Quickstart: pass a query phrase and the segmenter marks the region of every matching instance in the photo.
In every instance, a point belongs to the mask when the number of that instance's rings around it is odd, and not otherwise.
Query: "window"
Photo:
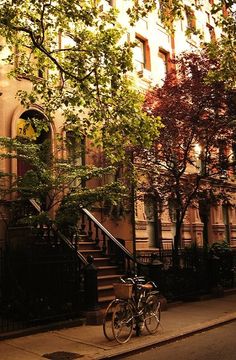
[[[190,7],[186,6],[185,8],[185,12],[187,21],[187,27],[188,29],[194,31],[192,30],[196,30],[196,18],[193,11]]]
[[[38,77],[40,78],[44,78],[44,70],[40,68],[38,70]]]
[[[222,13],[223,17],[227,17],[228,15],[228,10],[225,4],[222,6]]]
[[[215,31],[213,27],[214,26],[212,26],[209,24],[207,24],[207,28],[208,28],[211,41],[215,41],[216,40],[216,36]]]
[[[74,133],[70,131],[69,130],[66,134],[66,143],[68,158],[74,165],[83,165],[84,160],[83,145],[83,141],[77,138],[76,137]]]
[[[165,79],[167,74],[169,70],[169,60],[170,56],[169,52],[166,51],[162,49],[159,49],[158,55],[159,65],[158,67],[160,76],[163,81]]]
[[[117,0],[106,0],[109,6],[110,5],[112,7],[116,6],[115,5],[115,1]]]
[[[136,42],[137,44],[134,49],[134,55],[135,67],[137,71],[142,71],[145,67],[146,63],[145,52],[145,42],[142,40],[138,38],[136,38]]]
[[[134,59],[136,71],[139,72],[143,71],[145,69],[150,70],[150,57],[148,41],[138,36],[136,36],[136,45],[134,48]]]

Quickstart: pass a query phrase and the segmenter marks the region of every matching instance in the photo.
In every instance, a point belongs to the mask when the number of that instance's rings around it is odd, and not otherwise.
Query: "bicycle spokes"
[[[113,314],[113,333],[115,338],[119,343],[123,343],[127,342],[130,338],[132,333],[134,322],[133,314],[131,306],[127,303],[122,303],[118,305]]]

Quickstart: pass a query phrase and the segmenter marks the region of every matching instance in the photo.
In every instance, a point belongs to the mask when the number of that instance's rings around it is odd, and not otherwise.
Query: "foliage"
[[[132,44],[124,40],[124,31],[116,20],[116,10],[104,11],[102,7],[102,2],[92,0],[71,2],[67,0],[50,2],[38,0],[34,1],[25,1],[19,7],[19,1],[13,2],[6,0],[1,2],[0,20],[1,32],[13,52],[8,59],[12,63],[16,61],[18,65],[11,72],[12,76],[19,78],[28,78],[32,84],[32,92],[21,89],[18,93],[23,105],[27,107],[35,103],[40,103],[43,107],[48,118],[52,119],[56,111],[60,110],[65,120],[64,127],[65,131],[72,131],[80,138],[87,136],[94,145],[103,147],[106,154],[113,162],[123,157],[124,153],[124,148],[137,141],[148,142],[147,129],[150,129],[148,134],[152,135],[157,129],[153,124],[153,119],[148,117],[142,110],[142,96],[135,91],[127,75],[132,69]],[[130,10],[130,16],[138,19],[141,10],[135,8],[135,4]],[[146,2],[143,11],[149,9]],[[17,49],[17,55],[14,50]]]
[[[88,206],[98,201],[104,201],[107,199],[115,204],[124,193],[126,188],[118,181],[103,185],[95,186],[91,189],[85,184],[91,179],[100,179],[106,174],[112,174],[114,170],[113,166],[106,167],[86,166],[76,165],[72,159],[63,160],[52,154],[48,156],[48,140],[39,145],[29,139],[22,139],[18,138],[14,139],[2,137],[0,139],[0,145],[3,150],[0,154],[0,159],[11,158],[15,158],[23,160],[27,164],[28,168],[23,177],[11,174],[11,185],[7,191],[5,185],[1,189],[2,198],[10,193],[17,193],[19,198],[23,201],[33,199],[37,202],[41,212],[38,216],[27,217],[24,221],[32,224],[50,221],[48,215],[53,208],[58,209],[57,221],[62,223],[62,216],[66,217],[70,223],[75,224],[78,219],[78,213],[75,209]],[[47,161],[45,161],[45,150],[47,154]]]
[[[226,85],[230,88],[234,88],[236,83],[236,50],[236,12],[235,14],[236,9],[234,1],[230,0],[221,0],[214,3],[210,8],[211,16],[214,21],[216,26],[220,28],[222,32],[220,38],[215,38],[209,43],[202,44],[207,49],[209,56],[213,59],[217,59],[219,66],[217,71],[210,71],[209,75],[209,79],[213,81],[216,80],[224,81],[225,85]],[[178,10],[174,12],[174,19],[177,19],[179,16],[178,12],[182,10],[183,15],[183,3],[181,0],[177,6]],[[200,11],[202,7],[201,3],[197,5],[192,4],[192,9],[197,11],[199,7]],[[165,20],[168,22],[168,19]]]
[[[6,60],[12,64],[11,76],[19,80],[24,79],[31,82],[31,88],[27,90],[22,86],[17,95],[25,108],[40,104],[45,114],[45,120],[31,119],[29,120],[36,130],[37,135],[47,130],[51,122],[58,117],[63,120],[60,131],[72,135],[76,143],[86,139],[91,149],[96,148],[104,154],[104,164],[98,163],[97,167],[93,166],[75,165],[72,158],[67,160],[59,159],[56,153],[49,157],[51,149],[43,150],[47,143],[40,145],[30,140],[1,138],[1,144],[8,149],[6,153],[2,152],[1,157],[16,158],[27,162],[30,168],[22,179],[15,177],[10,191],[16,190],[23,197],[38,199],[42,211],[48,212],[52,207],[59,206],[63,197],[63,207],[73,213],[72,204],[84,206],[101,199],[105,201],[108,197],[114,203],[119,191],[123,193],[125,187],[116,181],[91,189],[80,185],[95,177],[101,179],[106,174],[114,172],[111,165],[118,166],[123,161],[130,162],[130,156],[125,155],[135,146],[150,146],[153,138],[157,135],[160,121],[145,113],[142,108],[143,98],[135,89],[128,75],[132,68],[132,44],[125,40],[125,33],[116,20],[117,11],[112,8],[106,12],[102,6],[102,1],[90,0],[77,1],[63,0],[50,1],[34,0],[18,1],[0,0],[0,35],[4,36],[11,53]],[[132,24],[150,8],[148,0],[140,7],[136,1],[128,11]],[[43,151],[46,155],[46,160],[41,159]],[[71,141],[67,139],[67,146]]]
[[[127,13],[130,17],[130,24],[131,26],[135,25],[136,21],[138,21],[140,17],[144,17],[147,16],[148,13],[156,8],[156,0],[147,0],[143,1],[135,0],[133,2],[133,7],[132,5],[129,9],[128,7]]]
[[[208,51],[209,55],[214,59],[218,59],[220,65],[218,69],[210,74],[210,78],[222,80],[231,88],[235,87],[236,81],[235,77],[236,71],[236,25],[236,8],[234,0],[220,0],[212,3],[209,7],[210,14],[216,26],[220,28],[222,32],[221,37],[213,40],[210,43],[202,44]],[[147,1],[149,9],[158,8],[158,14],[165,28],[171,33],[175,32],[178,21],[184,18],[186,10],[186,2],[183,0],[174,0],[170,1],[166,0],[161,0],[157,2]],[[200,10],[201,11],[205,5],[203,1],[195,1],[188,5],[190,15]],[[186,31],[186,35],[190,36],[193,34],[198,35],[201,40],[201,28],[189,27]],[[142,4],[147,2],[140,1],[141,5]]]
[[[232,250],[228,243],[225,241],[221,242],[215,242],[210,245],[208,250],[211,255],[214,256],[226,257],[224,256],[232,252]]]
[[[234,259],[233,261],[234,254],[230,246],[226,240],[222,242],[215,242],[210,245],[208,249],[210,270],[212,274],[212,277],[218,287],[222,286],[225,287],[232,287],[234,280],[234,269],[233,265]]]
[[[209,83],[205,81],[209,70],[216,71],[219,64],[208,57],[204,53],[199,54],[184,54],[175,61],[177,72],[177,81],[174,73],[170,74],[162,88],[155,88],[147,94],[145,105],[146,111],[150,112],[155,116],[161,116],[163,126],[160,130],[160,134],[151,150],[140,151],[141,160],[137,164],[138,168],[148,177],[148,184],[144,181],[141,187],[155,196],[160,203],[168,203],[173,210],[172,219],[176,224],[175,249],[180,246],[180,228],[187,210],[194,200],[202,198],[203,193],[214,196],[216,199],[229,197],[229,194],[218,186],[222,177],[230,166],[229,158],[232,154],[226,154],[225,150],[226,146],[230,148],[235,130],[234,117],[229,108],[230,93],[223,82],[217,81]]]
[[[214,42],[205,45],[211,58],[216,59],[220,62],[220,66],[217,72],[211,72],[209,75],[209,79],[212,80],[218,79],[225,82],[229,88],[235,87],[236,81],[236,22],[235,20],[236,16],[235,12],[234,15],[223,18],[222,22],[223,30],[223,34],[220,39]]]
[[[101,1],[92,0],[74,1],[66,0],[54,1],[28,0],[23,2],[6,0],[1,0],[0,21],[0,30],[12,52],[8,59],[13,66],[11,75],[18,79],[29,79],[32,85],[31,91],[21,90],[17,93],[22,103],[26,108],[34,104],[41,104],[50,122],[60,112],[65,120],[62,127],[65,132],[72,132],[77,139],[89,138],[92,145],[100,147],[111,164],[118,164],[125,159],[131,159],[126,154],[135,147],[149,148],[159,131],[161,111],[143,112],[141,104],[143,99],[133,88],[131,80],[127,76],[132,69],[132,44],[125,40],[125,33],[116,20],[117,10],[112,8],[108,11],[103,10]],[[218,84],[217,97],[208,99],[210,108],[215,101],[216,109],[220,92],[224,91],[221,83],[216,81],[227,78],[228,84],[234,82],[234,73],[228,65],[228,59],[234,58],[235,20],[231,1],[221,1],[228,11],[228,18],[218,16],[219,24],[223,27],[225,34],[221,41],[222,46],[211,44],[210,53],[213,59],[220,58],[219,66],[211,65],[210,71],[213,87]],[[194,58],[188,60],[185,71],[197,76],[194,79],[196,87],[191,86],[191,79],[185,82],[185,87],[175,95],[176,99],[175,106],[180,102],[183,113],[193,107],[191,114],[199,120],[197,105],[199,98],[197,75],[197,66],[190,66]],[[43,173],[45,184],[53,180],[45,172],[38,175],[30,170],[25,178],[20,180],[21,193],[36,196],[37,191],[43,191],[43,198],[50,193],[50,186],[40,186],[43,182],[39,180]],[[183,1],[179,0],[170,1],[160,0],[159,13],[165,26],[172,30],[175,21],[183,16],[184,6]],[[204,159],[208,172],[218,169],[212,158],[208,162],[208,156],[211,151],[211,136],[215,139],[214,133],[223,128],[221,120],[213,127],[201,120],[201,135],[204,139],[205,147]],[[128,11],[131,25],[154,9],[157,4],[154,0],[132,1]],[[198,142],[198,137],[195,133],[197,119],[192,129],[188,132],[191,121],[185,117],[185,132],[190,135],[190,141],[186,136],[182,139],[185,147],[190,150],[193,139]],[[169,142],[168,164],[173,169],[176,161],[171,150],[179,150],[178,126],[172,129],[176,136],[175,141]],[[189,198],[193,198],[196,192],[190,183],[199,184],[199,174],[190,174],[188,181],[184,180],[181,186],[188,192]],[[173,175],[176,180],[185,173],[185,159],[194,166],[194,160],[182,149],[182,163],[177,173]],[[191,91],[197,101],[182,101],[181,91]],[[52,167],[62,175],[67,165],[63,162],[56,164],[54,158]],[[166,113],[174,108],[167,102],[170,92],[165,99]],[[222,7],[212,6],[212,14],[220,14]],[[162,131],[163,139],[169,137],[167,123]],[[173,198],[180,208],[185,208],[178,202],[183,190]],[[204,103],[211,85],[204,87],[205,95],[200,103]],[[82,167],[78,170],[83,178],[87,170]],[[40,184],[29,191],[30,182]],[[18,155],[23,159],[27,158],[27,153]],[[71,172],[71,179],[80,176]],[[59,185],[57,192],[61,194],[62,190]],[[171,85],[171,92],[175,91],[175,87]],[[221,58],[217,52],[221,48]],[[200,104],[200,108],[209,106]],[[180,216],[180,221],[184,214],[185,210]],[[169,187],[174,183],[171,179]],[[187,199],[184,204],[189,205]],[[227,52],[222,50],[231,49]],[[177,115],[181,117],[181,112]]]

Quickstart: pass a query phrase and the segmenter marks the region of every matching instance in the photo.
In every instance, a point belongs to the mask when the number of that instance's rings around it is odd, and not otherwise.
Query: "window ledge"
[[[144,69],[137,72],[137,73],[139,77],[140,78],[148,82],[152,82],[153,78],[152,80],[152,76],[151,71],[147,70],[148,69]]]

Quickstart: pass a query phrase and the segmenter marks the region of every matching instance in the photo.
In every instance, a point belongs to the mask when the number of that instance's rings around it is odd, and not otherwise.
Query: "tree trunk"
[[[174,239],[173,250],[173,264],[175,267],[179,267],[179,258],[178,251],[180,247],[181,239],[181,228],[182,222],[179,217],[180,216],[177,216],[176,223],[176,227]]]

